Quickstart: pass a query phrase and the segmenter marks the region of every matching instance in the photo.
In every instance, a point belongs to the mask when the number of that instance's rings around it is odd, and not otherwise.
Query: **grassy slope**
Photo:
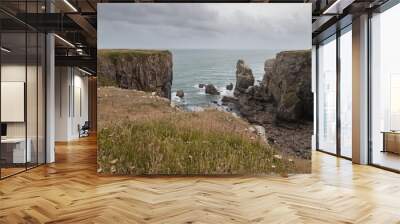
[[[98,135],[99,149],[98,157],[99,171],[105,173],[140,175],[144,174],[253,174],[278,173],[309,172],[309,161],[290,160],[277,154],[271,147],[267,145],[255,134],[248,131],[249,125],[241,119],[235,118],[231,114],[214,110],[209,110],[202,112],[183,112],[178,109],[169,106],[169,101],[140,91],[124,90],[112,87],[99,88],[98,94],[99,106],[99,131]]]

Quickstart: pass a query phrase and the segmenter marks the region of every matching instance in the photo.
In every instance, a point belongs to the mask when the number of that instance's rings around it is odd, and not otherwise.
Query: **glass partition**
[[[332,36],[331,38],[319,45],[318,52],[318,115],[318,149],[324,151],[331,153],[336,153],[336,83],[336,36]]]
[[[1,179],[37,166],[37,165],[45,163],[45,61],[46,57],[45,46],[46,42],[45,35],[37,30],[7,14],[0,12],[0,45],[1,49],[0,66],[0,83],[1,96],[0,99],[1,140],[0,149],[0,177]],[[17,5],[15,0],[7,3],[1,1],[0,6],[10,10],[21,13],[27,12],[31,13],[35,13],[43,11],[43,1],[19,1]]]
[[[26,80],[27,70],[26,61],[27,57],[26,46],[26,32],[16,32],[14,33],[1,33],[1,40],[2,53],[1,60],[1,108],[1,143],[0,147],[1,151],[1,162],[2,160],[1,173],[2,177],[6,177],[25,170],[26,168],[26,162],[30,162],[31,154],[30,150],[26,151],[28,145],[26,139],[27,128],[26,121]]]
[[[351,25],[342,31],[340,38],[340,103],[340,145],[340,151],[341,155],[348,158],[352,158],[352,38]]]
[[[399,98],[400,94],[400,64],[398,58],[398,52],[400,52],[400,34],[398,31],[398,21],[400,21],[400,4],[399,4],[380,14],[374,15],[371,19],[372,48],[371,50],[372,54],[371,91],[371,109],[370,114],[371,126],[370,135],[372,142],[371,155],[371,162],[376,165],[396,170],[400,170],[400,102]]]

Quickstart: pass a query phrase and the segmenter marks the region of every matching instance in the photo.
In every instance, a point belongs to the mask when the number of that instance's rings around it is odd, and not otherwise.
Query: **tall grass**
[[[98,136],[99,152],[98,156],[99,172],[106,173],[130,175],[157,174],[191,175],[202,174],[210,175],[219,174],[266,174],[271,173],[286,174],[294,171],[295,166],[292,161],[277,155],[271,147],[261,142],[236,133],[211,130],[192,128],[179,125],[171,120],[138,121],[129,121],[110,124],[100,130]]]

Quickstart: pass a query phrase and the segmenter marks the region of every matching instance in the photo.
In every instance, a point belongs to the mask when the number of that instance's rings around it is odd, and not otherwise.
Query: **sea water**
[[[172,101],[176,104],[189,110],[199,110],[205,107],[214,106],[220,102],[222,96],[233,96],[233,91],[226,90],[226,86],[232,83],[235,87],[236,77],[236,64],[239,59],[243,59],[247,65],[251,68],[256,81],[255,84],[262,80],[264,73],[264,62],[268,59],[274,58],[278,51],[274,50],[196,50],[171,50],[173,57],[173,72],[172,95]],[[199,88],[199,84],[213,84],[219,91],[221,95],[211,95],[205,94],[205,88]],[[184,96],[182,99],[176,96],[177,90],[184,90]]]

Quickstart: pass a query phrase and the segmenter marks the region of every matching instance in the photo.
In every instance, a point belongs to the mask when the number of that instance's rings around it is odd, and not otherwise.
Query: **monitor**
[[[5,123],[1,123],[1,136],[7,136],[7,124]]]

